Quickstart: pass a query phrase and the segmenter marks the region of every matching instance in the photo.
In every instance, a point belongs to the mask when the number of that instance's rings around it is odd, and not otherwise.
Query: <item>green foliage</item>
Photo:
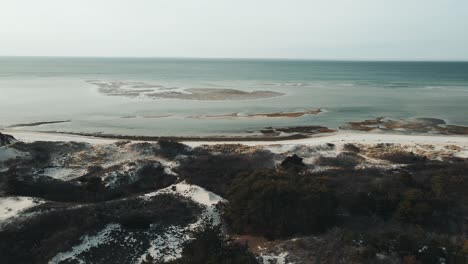
[[[224,197],[232,181],[241,173],[250,173],[256,170],[261,169],[273,168],[274,164],[271,152],[263,151],[257,151],[250,154],[223,154],[215,155],[207,153],[204,153],[198,156],[192,156],[182,160],[178,170],[181,179],[185,179],[189,183],[201,186],[211,191]]]
[[[344,168],[349,168],[347,169],[353,168],[359,164],[359,163],[364,161],[364,158],[353,152],[343,152],[334,157],[319,157],[317,161],[316,162],[317,165]]]
[[[401,164],[406,164],[423,163],[428,160],[427,159],[427,158],[416,154],[412,152],[400,151],[396,151],[398,152],[387,153],[379,157],[382,159],[390,161],[394,163]]]
[[[234,232],[262,235],[272,238],[288,236],[296,234],[309,234],[323,231],[335,223],[335,213],[336,203],[332,192],[319,180],[313,177],[269,170],[262,170],[239,176],[233,183],[227,195],[228,202],[225,215]]]
[[[195,234],[195,238],[185,244],[182,253],[182,258],[169,262],[169,264],[258,264],[253,254],[247,251],[247,246],[236,243],[223,237],[218,227],[210,227]]]
[[[403,199],[400,203],[396,212],[396,216],[398,220],[409,223],[424,224],[431,217],[433,210],[431,203],[429,201],[430,197],[425,197],[424,193],[418,189],[411,189],[406,192]]]
[[[422,263],[426,264],[453,263],[461,264],[465,263],[466,258],[468,255],[463,252],[462,244],[457,242],[455,243],[446,237],[428,233],[421,229],[409,228],[411,229],[379,233],[374,233],[366,235],[364,239],[366,242],[366,248],[379,252],[384,252],[388,254],[396,253],[402,260],[408,261],[403,263]]]
[[[14,223],[3,226],[0,232],[0,263],[46,263],[57,254],[68,250],[79,242],[80,237],[97,231],[112,223],[120,223],[123,228],[140,229],[147,228],[152,222],[162,226],[191,223],[195,220],[195,216],[200,210],[198,206],[190,202],[167,195],[159,195],[149,199],[131,198],[115,201],[76,207],[55,208],[51,210],[46,210],[42,213],[19,224]]]

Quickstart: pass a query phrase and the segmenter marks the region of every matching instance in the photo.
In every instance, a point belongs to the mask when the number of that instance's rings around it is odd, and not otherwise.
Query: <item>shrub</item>
[[[449,263],[465,263],[467,255],[462,253],[462,246],[458,242],[454,242],[444,236],[425,232],[420,229],[409,228],[408,230],[402,230],[377,233],[367,233],[364,239],[367,243],[367,247],[373,247],[382,252],[389,252],[397,254],[404,262],[402,263],[426,263],[430,264]]]
[[[272,238],[277,237],[283,237],[298,234],[308,234],[322,232],[335,223],[335,199],[331,191],[317,179],[312,177],[269,170],[262,170],[242,175],[234,181],[227,194],[228,203],[226,207],[225,217],[232,228],[234,232],[261,235]]]
[[[93,175],[104,170],[104,168],[102,166],[98,165],[92,165],[87,168],[87,174],[89,175]]]
[[[152,216],[148,214],[141,212],[133,212],[129,214],[124,216],[123,216],[120,220],[121,225],[126,228],[133,229],[147,229],[153,221]]]
[[[131,184],[130,188],[135,191],[156,190],[167,187],[171,185],[176,181],[176,176],[165,174],[163,166],[159,163],[148,163],[140,167],[137,171],[137,175],[138,179],[135,183]]]
[[[236,243],[223,237],[218,227],[210,227],[195,234],[194,239],[186,243],[182,251],[182,257],[179,259],[171,261],[167,264],[258,264],[254,255],[247,250],[247,246]]]
[[[83,235],[92,234],[100,230],[110,223],[121,223],[124,228],[147,228],[152,222],[162,227],[170,225],[185,225],[194,221],[200,210],[198,206],[187,200],[167,195],[159,195],[148,199],[131,198],[121,200],[81,206],[72,206],[67,208],[59,207],[52,210],[45,210],[23,221],[20,225],[16,222],[3,226],[0,232],[0,258],[3,263],[46,263],[58,253],[70,250],[79,240]]]
[[[387,160],[393,163],[404,164],[409,164],[425,162],[428,158],[421,156],[417,155],[412,152],[400,151],[395,151],[397,152],[386,153],[378,157],[385,160]]]
[[[303,162],[303,159],[298,156],[294,154],[294,155],[286,157],[281,163],[280,165],[282,169],[295,171],[297,172],[301,170],[306,166]]]
[[[429,197],[425,197],[424,193],[418,189],[411,189],[406,192],[403,199],[400,203],[397,210],[396,215],[397,219],[404,222],[420,224],[426,223],[430,218],[432,214],[433,210]]]
[[[0,133],[0,146],[3,146],[14,143],[16,140],[13,136],[6,134],[4,134]]]
[[[358,152],[360,152],[360,148],[355,145],[351,143],[346,143],[344,146],[344,150],[348,152],[360,153]]]
[[[162,139],[158,141],[159,147],[160,145],[160,150],[159,154],[163,155],[165,157],[170,158],[174,158],[179,155],[183,154],[187,154],[189,152],[189,148],[188,146],[178,142],[172,140]]]
[[[345,168],[353,168],[357,165],[365,160],[364,158],[354,153],[350,152],[343,152],[334,157],[322,157],[324,156],[319,157],[317,161],[316,162],[317,165],[326,166]]]
[[[196,184],[222,196],[224,196],[232,181],[241,173],[247,173],[252,172],[258,169],[269,169],[274,167],[273,156],[272,152],[258,151],[251,154],[222,154],[218,155],[208,154],[202,154],[198,156],[192,156],[181,161],[181,164],[178,169],[179,175],[181,178],[192,184]]]

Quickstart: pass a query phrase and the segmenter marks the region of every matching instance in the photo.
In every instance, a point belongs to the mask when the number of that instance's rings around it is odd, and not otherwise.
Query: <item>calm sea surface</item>
[[[71,122],[23,128],[30,130],[88,132],[97,132],[134,135],[219,135],[254,131],[271,126],[323,125],[336,128],[346,122],[382,116],[393,118],[431,117],[443,119],[452,124],[468,125],[468,63],[460,62],[350,62],[328,61],[259,60],[199,59],[138,59],[104,58],[5,58],[0,58],[0,127],[23,123],[62,120],[71,120]],[[212,101],[169,99],[134,98],[101,94],[88,80],[117,81],[135,81],[167,87],[233,89],[249,91],[264,90],[280,92],[285,96],[264,99]],[[318,115],[307,115],[297,118],[201,119],[191,117],[200,115],[245,114],[303,111],[321,107],[325,112]],[[160,118],[143,118],[149,116],[169,116]]]

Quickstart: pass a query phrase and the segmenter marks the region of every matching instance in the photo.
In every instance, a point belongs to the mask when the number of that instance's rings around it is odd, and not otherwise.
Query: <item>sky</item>
[[[0,0],[0,56],[87,56],[110,57],[190,57],[213,58],[275,58],[353,60],[468,60],[468,0],[462,0],[39,0]]]

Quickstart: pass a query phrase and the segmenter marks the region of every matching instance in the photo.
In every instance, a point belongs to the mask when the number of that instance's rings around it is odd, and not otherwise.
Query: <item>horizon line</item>
[[[273,61],[277,60],[292,61],[306,61],[341,62],[468,62],[468,59],[453,60],[447,59],[351,59],[313,58],[302,58],[280,57],[208,57],[186,56],[93,56],[86,56],[52,55],[0,55],[0,58],[60,58],[93,59],[91,58],[100,59],[172,59],[215,60],[269,60]]]

